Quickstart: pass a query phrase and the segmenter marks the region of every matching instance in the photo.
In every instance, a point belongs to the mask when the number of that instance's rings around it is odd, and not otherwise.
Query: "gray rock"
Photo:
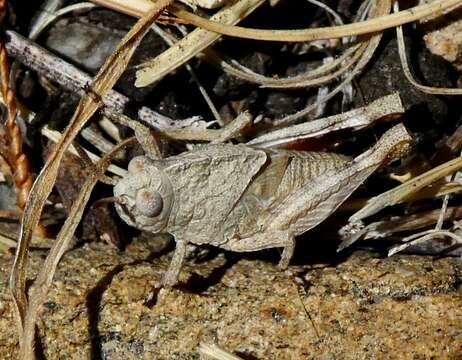
[[[66,20],[61,20],[52,28],[46,41],[46,46],[57,54],[79,65],[84,69],[93,73],[99,70],[101,66],[119,43],[123,36],[120,32],[114,31],[110,29],[97,26],[93,24],[78,21],[70,23]]]

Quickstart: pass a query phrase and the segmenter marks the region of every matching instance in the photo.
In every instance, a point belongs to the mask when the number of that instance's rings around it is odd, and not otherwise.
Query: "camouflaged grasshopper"
[[[128,173],[114,187],[115,197],[119,199],[116,208],[122,219],[135,228],[156,233],[171,233],[175,238],[176,248],[168,270],[163,277],[163,285],[171,286],[177,283],[180,270],[185,257],[187,244],[207,244],[233,251],[246,252],[282,246],[283,252],[279,265],[282,269],[287,267],[293,254],[296,237],[319,224],[338,208],[365,179],[378,168],[399,157],[408,149],[411,138],[403,125],[397,125],[384,134],[372,148],[354,159],[332,153],[291,151],[253,148],[245,145],[211,144],[166,159],[158,160],[145,156],[136,157],[129,162]]]

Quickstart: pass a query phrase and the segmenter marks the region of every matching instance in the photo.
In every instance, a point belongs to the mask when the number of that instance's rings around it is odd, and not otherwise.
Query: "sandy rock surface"
[[[273,263],[260,260],[218,257],[198,264],[189,263],[181,273],[182,286],[172,290],[161,290],[148,307],[145,302],[153,286],[166,268],[171,254],[158,257],[152,243],[138,240],[121,253],[103,244],[90,244],[69,252],[60,264],[52,289],[39,322],[41,347],[46,359],[199,359],[198,346],[200,342],[214,343],[246,359],[462,359],[462,266],[458,258],[436,258],[404,255],[382,258],[359,251],[337,264],[314,263],[290,268],[292,274],[280,272]],[[12,257],[2,253],[0,257],[0,359],[16,359],[17,347],[12,307],[7,288],[7,274]],[[45,256],[44,251],[33,251],[31,277]]]
[[[427,31],[423,38],[428,49],[434,54],[442,57],[451,63],[460,71],[462,71],[462,8],[446,15],[443,18],[424,24],[427,29]]]

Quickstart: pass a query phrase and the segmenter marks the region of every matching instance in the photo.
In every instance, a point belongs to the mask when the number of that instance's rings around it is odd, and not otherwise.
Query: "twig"
[[[243,130],[252,124],[252,117],[250,113],[245,111],[241,113],[234,119],[223,127],[219,129],[199,129],[189,128],[164,131],[155,133],[156,137],[178,140],[189,140],[204,141],[219,142],[228,141],[233,138],[240,136]]]
[[[6,46],[9,54],[17,59],[25,65],[31,68],[44,76],[69,90],[82,93],[87,85],[93,80],[89,75],[61,59],[22,36],[13,31],[6,31],[8,39]],[[205,127],[206,123],[203,121],[199,121],[200,117],[193,117],[181,120],[174,120],[168,117],[158,113],[148,107],[142,106],[138,111],[138,116],[140,120],[159,130],[182,128],[188,127],[196,124]],[[103,113],[105,113],[105,108],[109,108],[116,112],[122,112],[131,101],[129,98],[113,90],[111,90],[103,99],[104,104]]]

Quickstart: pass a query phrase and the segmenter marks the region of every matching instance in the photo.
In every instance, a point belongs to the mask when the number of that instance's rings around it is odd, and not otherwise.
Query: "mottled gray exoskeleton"
[[[276,247],[284,248],[279,266],[286,268],[292,256],[295,243],[294,238],[317,225],[325,219],[377,168],[400,156],[409,145],[410,137],[403,125],[398,125],[387,132],[371,149],[354,159],[331,153],[259,149],[241,145],[224,144],[206,145],[185,153],[161,160],[155,160],[143,155],[132,159],[128,168],[128,173],[114,188],[114,194],[119,200],[115,207],[123,220],[136,228],[155,233],[171,233],[176,241],[176,249],[169,268],[163,279],[163,285],[174,285],[177,281],[188,243],[213,245],[228,250],[243,252]]]

